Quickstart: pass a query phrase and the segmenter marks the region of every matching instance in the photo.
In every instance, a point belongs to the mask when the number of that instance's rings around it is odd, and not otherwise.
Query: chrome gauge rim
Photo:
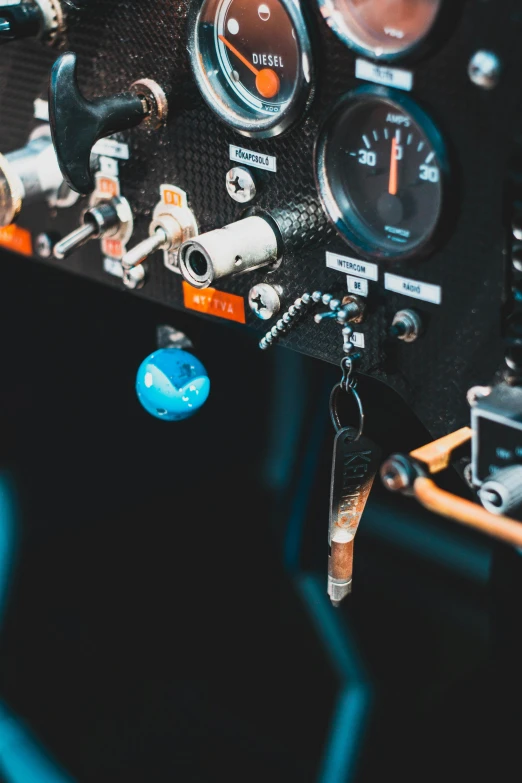
[[[276,136],[287,130],[303,116],[313,95],[313,68],[312,49],[309,34],[299,4],[293,0],[269,0],[286,12],[292,32],[292,40],[290,44],[296,48],[296,69],[291,93],[282,101],[260,96],[246,87],[238,77],[235,67],[238,57],[245,61],[240,52],[228,43],[223,43],[226,34],[230,38],[225,29],[227,14],[235,0],[193,0],[189,17],[189,53],[195,80],[206,103],[221,120],[244,136],[262,138]],[[272,71],[267,66],[278,62],[278,55],[270,53],[265,57],[265,70]],[[262,3],[258,7],[253,2],[252,7],[258,12],[266,5]],[[260,57],[259,69],[264,67]],[[212,25],[208,20],[211,14]]]
[[[343,4],[347,0],[317,0],[321,13],[329,26],[338,37],[351,49],[372,59],[390,62],[415,54],[418,50],[423,48],[437,26],[446,0],[431,0],[436,6],[433,17],[412,41],[401,30],[390,24],[387,30],[388,40],[384,46],[376,41],[370,45],[368,38],[372,35],[367,31],[367,41],[364,40],[364,34],[354,18],[349,17],[350,11],[343,8]],[[402,44],[403,39],[408,41]]]
[[[346,94],[335,104],[322,126],[316,144],[314,160],[316,181],[323,207],[338,233],[364,258],[390,261],[421,257],[432,251],[441,236],[445,223],[442,219],[447,213],[449,166],[445,143],[433,121],[413,100],[398,92],[382,87],[367,86]],[[396,183],[393,196],[384,191],[392,176],[388,149],[393,141],[391,132],[386,135],[386,158],[373,152],[373,134],[379,135],[386,126],[372,125],[373,131],[359,133],[357,112],[373,106],[400,122],[401,116],[411,122],[412,146],[404,148],[403,152],[409,168],[408,182],[404,184],[404,192]],[[389,227],[385,218],[378,215],[378,208],[373,214],[373,222],[368,220],[365,212],[372,203],[376,204],[380,191],[392,204],[383,203],[383,209],[400,210],[400,219]],[[339,150],[334,139],[341,122],[351,123],[356,139],[360,134],[359,149],[353,148],[347,140],[345,148]],[[353,171],[347,167],[359,165],[364,174],[363,187],[369,186],[369,190],[357,190],[354,176],[344,178],[351,184],[339,186],[340,170]],[[428,207],[424,204],[417,214],[414,201],[422,190],[427,193]],[[402,211],[413,212],[414,227],[402,222],[405,217]],[[410,131],[403,133],[403,139],[409,140]],[[406,240],[406,229],[413,229]],[[383,180],[382,191],[377,183]],[[412,170],[416,179],[412,182]]]

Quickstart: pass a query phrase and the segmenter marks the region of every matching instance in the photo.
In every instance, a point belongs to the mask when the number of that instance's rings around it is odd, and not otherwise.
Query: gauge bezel
[[[448,226],[447,221],[442,219],[448,216],[450,181],[450,166],[447,146],[439,130],[428,114],[412,99],[400,92],[384,87],[367,85],[356,89],[342,96],[334,105],[321,125],[314,149],[314,170],[317,188],[322,205],[330,221],[340,236],[364,258],[375,260],[394,261],[422,258],[432,252],[441,241]],[[383,101],[391,107],[408,113],[416,124],[421,128],[435,152],[439,164],[441,177],[440,182],[441,198],[439,211],[433,229],[416,245],[403,251],[380,247],[368,240],[369,230],[364,237],[363,231],[358,231],[355,220],[352,224],[339,207],[330,186],[326,163],[330,131],[339,117],[348,111],[358,109],[363,101]]]
[[[208,67],[216,67],[211,59],[212,54],[201,50],[199,39],[199,25],[202,12],[207,0],[193,0],[188,16],[188,50],[193,74],[202,96],[209,107],[224,123],[246,137],[263,139],[279,135],[286,131],[304,116],[313,98],[315,81],[313,50],[310,36],[300,3],[295,0],[278,0],[283,6],[295,30],[299,62],[298,76],[291,99],[285,110],[273,116],[248,118],[248,108],[225,89],[220,87],[219,92],[211,84],[207,74]],[[309,81],[304,77],[303,58],[307,58],[308,64]]]
[[[443,38],[443,33],[447,31],[451,16],[456,13],[460,0],[441,0],[439,9],[432,24],[426,32],[412,44],[396,52],[386,53],[377,53],[373,48],[365,46],[352,37],[346,27],[336,23],[327,10],[332,0],[317,0],[320,12],[327,25],[347,47],[358,54],[378,62],[394,62],[400,60],[413,60],[424,54],[431,45],[435,46],[437,42]]]

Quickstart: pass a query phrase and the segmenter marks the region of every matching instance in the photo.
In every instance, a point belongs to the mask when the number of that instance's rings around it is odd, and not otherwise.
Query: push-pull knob
[[[63,26],[63,16],[59,0],[31,0],[28,2],[0,3],[0,44],[8,43],[15,40],[32,37],[38,37],[51,43]]]
[[[73,252],[83,246],[91,239],[113,237],[123,232],[128,233],[127,228],[132,222],[132,212],[126,199],[117,196],[110,201],[100,203],[87,210],[83,216],[83,224],[78,228],[55,245],[54,250],[54,256],[61,261],[66,258]]]
[[[77,79],[77,56],[69,51],[58,58],[52,69],[49,102],[51,127],[56,153],[64,179],[71,188],[79,193],[86,194],[94,191],[95,183],[90,161],[94,145],[102,138],[141,125],[154,128],[160,127],[166,119],[168,105],[166,97],[161,87],[151,80],[145,79],[134,83],[128,91],[104,98],[87,100],[80,91]]]

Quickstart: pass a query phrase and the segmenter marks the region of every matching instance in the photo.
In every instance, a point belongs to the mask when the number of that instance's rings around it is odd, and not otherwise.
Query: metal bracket
[[[173,347],[182,350],[192,351],[194,347],[190,339],[182,332],[168,325],[161,325],[157,327],[156,334],[156,340],[158,349]]]

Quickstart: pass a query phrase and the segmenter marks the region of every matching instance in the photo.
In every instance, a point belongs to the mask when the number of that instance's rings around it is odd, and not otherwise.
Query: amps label
[[[246,165],[256,168],[276,173],[277,169],[277,158],[266,154],[252,151],[238,147],[233,145],[229,145],[230,159],[232,161],[239,164]]]
[[[435,304],[440,305],[442,301],[442,290],[440,286],[417,281],[388,273],[385,273],[385,288],[390,291]]]
[[[0,245],[16,253],[26,256],[33,256],[32,234],[27,230],[14,224],[0,229]]]
[[[186,308],[199,312],[211,315],[244,324],[246,323],[244,299],[239,296],[208,288],[202,290],[194,288],[183,280],[184,303]]]
[[[347,274],[351,274],[360,278],[376,281],[378,280],[378,267],[376,264],[336,254],[331,252],[326,252],[326,263],[327,267]]]
[[[413,73],[409,71],[376,64],[360,58],[356,60],[356,69],[355,74],[357,78],[368,81],[406,91],[411,91],[413,86]]]

